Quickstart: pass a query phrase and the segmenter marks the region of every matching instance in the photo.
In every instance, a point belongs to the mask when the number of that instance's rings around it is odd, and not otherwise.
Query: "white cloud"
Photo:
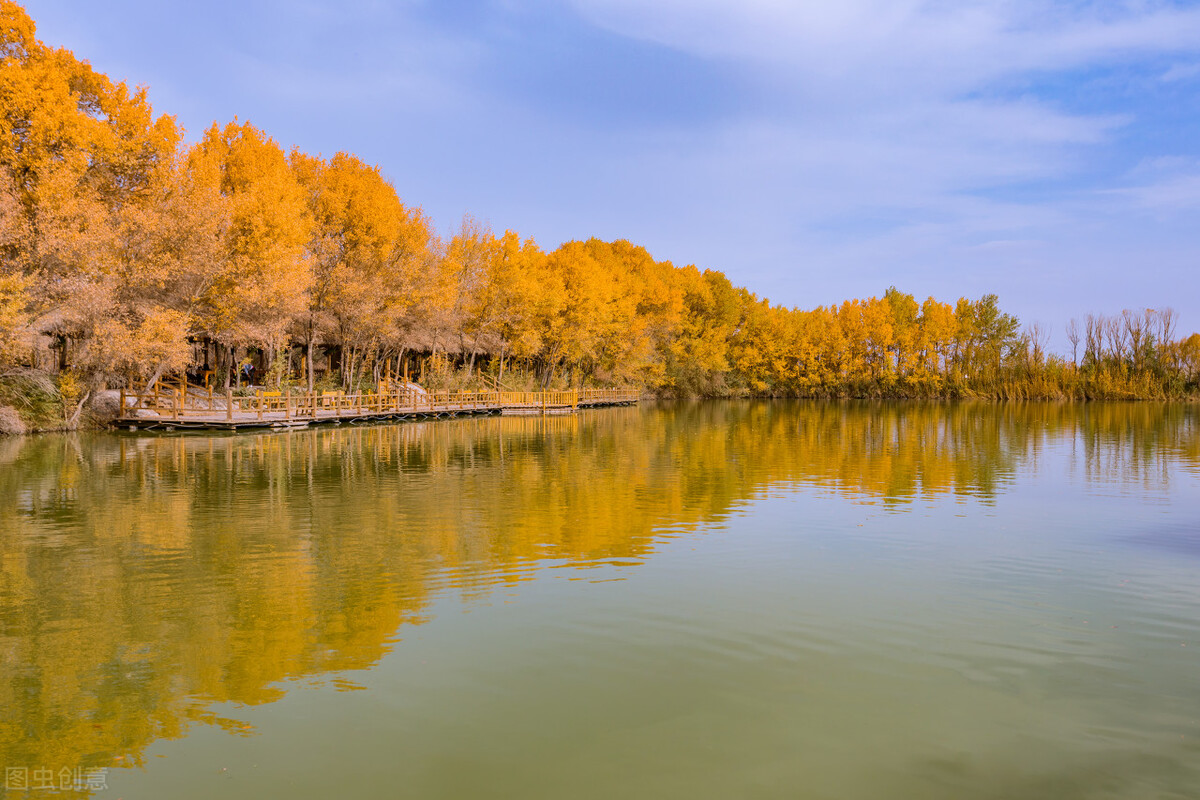
[[[1161,76],[1161,80],[1168,83],[1173,82],[1190,80],[1200,75],[1200,63],[1190,63],[1186,64],[1176,64],[1171,67]]]
[[[734,171],[761,169],[763,182],[792,180],[797,196],[791,203],[817,223],[839,214],[849,219],[883,207],[910,213],[909,223],[993,215],[1003,205],[1042,222],[1071,213],[1037,201],[976,207],[978,193],[1029,182],[1065,180],[1089,168],[1096,149],[1107,146],[1134,119],[1118,110],[1105,114],[1073,114],[1031,94],[1014,98],[1012,87],[1035,75],[1200,50],[1200,9],[1182,9],[1158,2],[1088,4],[994,0],[931,3],[924,0],[841,0],[837,3],[778,0],[572,0],[584,17],[615,32],[749,67],[778,93],[760,116],[711,133],[707,148],[698,145],[693,168],[729,161]],[[1015,222],[1007,211],[998,218]]]
[[[1145,160],[1129,172],[1129,185],[1106,190],[1101,193],[1104,197],[1116,201],[1119,205],[1160,215],[1171,215],[1183,212],[1191,216],[1200,206],[1200,159],[1170,156]]]
[[[1118,114],[1087,116],[1069,114],[1035,98],[1000,99],[992,91],[997,81],[1019,78],[1035,70],[1059,70],[1102,63],[1127,53],[1200,48],[1200,10],[1182,11],[1164,7],[1138,13],[1134,7],[1062,11],[1062,4],[982,0],[962,4],[913,0],[841,0],[835,3],[767,0],[573,0],[585,17],[614,31],[707,56],[729,59],[755,70],[772,93],[765,123],[790,129],[797,142],[826,138],[835,151],[845,150],[839,143],[858,142],[865,162],[890,154],[906,163],[947,175],[941,164],[947,161],[956,168],[947,190],[968,190],[1010,181],[1068,173],[1077,165],[1068,149],[1102,143],[1128,119]]]
[[[963,87],[1026,70],[1071,68],[1126,54],[1196,50],[1200,43],[1200,9],[1181,9],[1159,3],[1077,4],[983,0],[950,3],[915,0],[841,0],[837,2],[781,0],[572,0],[576,8],[589,19],[616,32],[704,55],[743,59],[776,68],[786,64],[799,68],[798,77],[823,80],[876,74],[883,81],[921,76],[930,80],[929,88]]]

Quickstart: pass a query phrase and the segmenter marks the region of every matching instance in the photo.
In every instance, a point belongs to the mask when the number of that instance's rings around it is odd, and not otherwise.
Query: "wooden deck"
[[[235,396],[230,392],[216,394],[210,390],[180,387],[174,390],[145,392],[120,391],[120,413],[114,424],[134,430],[292,428],[324,423],[358,423],[391,420],[422,419],[503,414],[551,414],[572,413],[581,408],[637,404],[640,396],[636,390],[580,390],[537,392],[419,392],[410,389],[396,392],[349,395],[334,393],[259,392],[252,396]]]

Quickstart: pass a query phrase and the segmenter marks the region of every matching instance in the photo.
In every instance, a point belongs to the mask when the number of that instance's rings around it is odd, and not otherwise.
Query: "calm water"
[[[656,405],[551,418],[502,418],[230,436],[94,435],[0,440],[0,761],[8,781],[53,782],[60,791],[7,789],[7,797],[88,796],[58,782],[63,768],[107,786],[96,798],[741,798],[934,799],[1194,798],[1200,796],[1200,408],[1149,404],[1068,406],[762,403]]]

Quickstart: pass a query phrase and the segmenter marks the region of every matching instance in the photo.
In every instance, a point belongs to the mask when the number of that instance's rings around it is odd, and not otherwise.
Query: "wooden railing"
[[[640,398],[640,391],[635,389],[585,389],[580,391],[580,404],[629,403],[637,402]]]
[[[120,392],[121,418],[135,419],[140,411],[151,411],[158,420],[189,420],[235,423],[250,420],[321,420],[345,417],[358,418],[407,413],[503,410],[546,412],[552,410],[575,409],[582,405],[597,405],[635,402],[640,398],[637,390],[594,389],[529,392],[507,391],[463,391],[421,392],[410,387],[393,391],[350,394],[335,392],[294,393],[290,391],[260,391],[251,396],[236,396],[229,390],[222,394],[209,389],[186,388],[182,385],[175,388]]]

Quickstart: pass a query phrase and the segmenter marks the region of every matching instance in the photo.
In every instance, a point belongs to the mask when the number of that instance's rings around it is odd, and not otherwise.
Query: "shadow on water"
[[[181,735],[196,721],[243,733],[243,723],[211,714],[214,702],[260,704],[280,698],[288,681],[371,667],[413,626],[429,621],[431,600],[452,591],[471,598],[534,577],[541,568],[644,563],[663,539],[711,525],[772,487],[815,486],[855,501],[878,502],[899,509],[918,500],[951,495],[993,500],[1021,474],[1037,469],[1047,448],[1069,448],[1072,471],[1084,480],[1160,485],[1171,480],[1174,465],[1200,463],[1196,410],[1172,405],[948,405],[877,403],[709,402],[595,411],[568,417],[483,419],[229,436],[70,435],[0,440],[0,708],[0,761],[6,764],[136,765],[150,742]],[[1195,531],[1149,535],[1144,542],[1200,556]],[[1053,778],[1034,778],[1014,796],[1050,796]]]

